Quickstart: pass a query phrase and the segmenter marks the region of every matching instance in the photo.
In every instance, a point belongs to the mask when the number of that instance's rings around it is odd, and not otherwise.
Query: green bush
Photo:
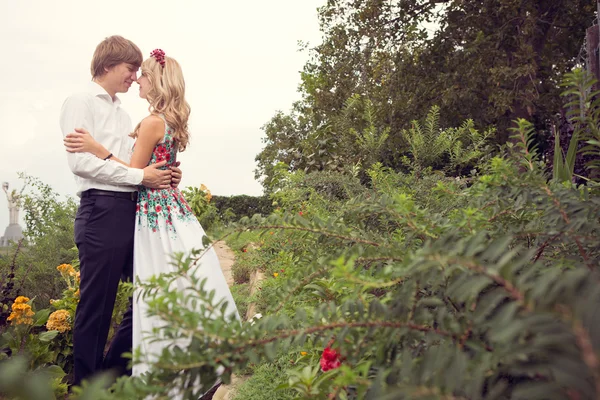
[[[265,216],[271,214],[274,209],[272,202],[267,196],[251,196],[247,195],[219,196],[216,195],[212,197],[212,201],[217,210],[217,214],[222,221],[227,223],[229,222],[236,221],[244,217],[251,217],[256,214],[259,214]]]

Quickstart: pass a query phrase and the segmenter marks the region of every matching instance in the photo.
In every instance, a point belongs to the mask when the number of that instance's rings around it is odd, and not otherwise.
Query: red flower
[[[302,210],[301,212],[300,210],[299,215],[302,216],[303,214]]]
[[[136,206],[136,212],[139,212],[140,210],[140,206],[138,203]]]
[[[160,205],[156,205],[156,206],[155,208],[156,212],[160,212],[162,211],[162,207]]]
[[[339,368],[341,364],[339,352],[338,354],[336,350],[331,349],[330,347],[326,347],[323,352],[320,360],[321,370],[324,372],[334,369]]]

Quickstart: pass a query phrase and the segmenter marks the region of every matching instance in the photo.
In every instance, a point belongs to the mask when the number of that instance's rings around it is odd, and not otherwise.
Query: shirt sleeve
[[[68,164],[73,174],[83,178],[95,180],[102,183],[117,185],[140,185],[143,179],[143,169],[131,168],[125,166],[120,163],[110,160],[105,161],[89,153],[71,153],[67,152],[67,158]],[[60,126],[62,131],[63,137],[70,133],[75,132],[74,128],[84,128],[94,137],[93,111],[89,100],[82,95],[68,97],[63,104],[60,116]]]

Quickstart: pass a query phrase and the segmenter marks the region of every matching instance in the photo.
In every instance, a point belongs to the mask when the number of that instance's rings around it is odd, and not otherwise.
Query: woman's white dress
[[[136,228],[134,244],[134,286],[136,287],[133,302],[133,350],[140,348],[145,360],[152,362],[165,346],[165,341],[151,341],[149,337],[155,327],[165,326],[165,322],[158,318],[147,316],[148,305],[138,294],[137,284],[159,274],[173,272],[176,268],[171,264],[173,252],[181,252],[187,255],[194,249],[203,249],[202,238],[206,234],[179,190],[175,188],[161,190],[142,187],[139,192],[136,216]],[[205,251],[194,273],[196,277],[206,278],[205,291],[215,290],[214,302],[223,299],[229,302],[226,311],[227,315],[234,315],[239,321],[239,315],[216,254],[212,247]],[[165,135],[163,140],[155,147],[149,165],[167,160],[167,168],[176,162],[177,144],[172,137],[173,131],[165,122]],[[145,362],[133,365],[133,376],[139,376],[148,370],[149,365]],[[178,278],[172,288],[183,292],[191,283],[186,279]]]

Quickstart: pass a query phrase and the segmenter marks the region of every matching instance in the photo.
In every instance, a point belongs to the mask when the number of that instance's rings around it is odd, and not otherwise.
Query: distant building
[[[19,206],[18,198],[21,195],[15,191],[9,192],[9,184],[5,182],[1,185],[7,197],[10,218],[8,227],[5,229],[4,236],[0,237],[0,247],[7,247],[13,241],[17,242],[23,238],[22,229],[18,222]]]

